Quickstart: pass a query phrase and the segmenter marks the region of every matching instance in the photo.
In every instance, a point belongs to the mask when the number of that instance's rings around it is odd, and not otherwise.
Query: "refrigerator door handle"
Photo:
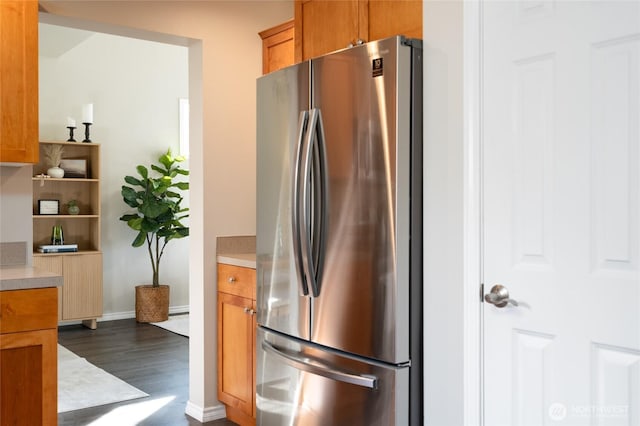
[[[328,176],[327,169],[325,136],[322,115],[320,109],[314,109],[310,111],[313,127],[309,127],[315,134],[313,149],[313,194],[314,199],[313,208],[313,220],[314,224],[312,232],[312,252],[313,264],[315,272],[314,278],[311,282],[311,291],[314,297],[318,297],[321,290],[322,277],[328,226]]]
[[[311,212],[313,191],[312,180],[312,163],[314,148],[314,138],[316,125],[318,116],[311,110],[304,140],[302,152],[300,157],[301,163],[301,171],[299,179],[302,185],[301,189],[301,193],[298,200],[298,209],[300,220],[298,227],[300,234],[300,255],[302,259],[302,266],[307,285],[311,287],[312,296],[317,297],[317,286],[315,282],[316,277],[311,246],[311,239],[312,229],[315,225]]]
[[[310,109],[309,119],[302,157],[303,164],[302,173],[303,184],[302,189],[302,195],[299,201],[299,207],[302,215],[301,234],[300,240],[304,272],[313,297],[318,297],[320,293],[321,274],[323,265],[327,228],[327,220],[328,216],[326,158],[323,123],[320,109]]]
[[[299,284],[303,295],[306,296],[309,294],[308,284],[304,276],[304,261],[302,257],[301,240],[301,216],[300,212],[301,202],[301,175],[304,176],[301,172],[302,162],[302,157],[304,150],[305,135],[308,130],[308,120],[309,116],[308,111],[301,111],[299,116],[298,131],[296,143],[296,150],[292,181],[291,217],[294,258],[295,267]]]
[[[292,351],[276,347],[266,341],[262,341],[262,348],[266,351],[280,358],[283,362],[296,369],[338,381],[372,389],[378,389],[378,378],[374,376],[354,374],[338,370],[331,366],[323,364],[316,360],[311,359],[297,352]]]

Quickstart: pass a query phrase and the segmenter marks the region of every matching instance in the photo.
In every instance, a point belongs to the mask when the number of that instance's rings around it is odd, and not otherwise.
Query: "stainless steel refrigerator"
[[[256,416],[258,425],[353,426],[422,424],[422,42],[399,36],[346,49],[268,74],[257,80],[257,337]]]

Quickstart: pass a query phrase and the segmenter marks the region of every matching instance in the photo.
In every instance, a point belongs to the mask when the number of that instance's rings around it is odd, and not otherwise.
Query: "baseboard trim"
[[[216,406],[203,408],[195,404],[190,401],[187,401],[185,412],[187,415],[202,423],[222,419],[226,417],[225,406],[221,404]]]
[[[101,317],[96,320],[100,322],[118,320],[135,318],[135,311],[125,311],[121,312],[107,313]],[[176,314],[189,313],[189,305],[182,305],[180,306],[171,306],[169,309],[169,314],[171,315]],[[77,320],[73,321],[60,321],[58,325],[67,325],[80,324],[83,322]]]

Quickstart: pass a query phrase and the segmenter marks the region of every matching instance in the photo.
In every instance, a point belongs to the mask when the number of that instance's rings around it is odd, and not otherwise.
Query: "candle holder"
[[[83,122],[83,123],[85,126],[85,138],[82,142],[86,143],[90,143],[91,142],[90,137],[90,133],[89,129],[92,123]]]
[[[69,138],[67,141],[72,142],[76,142],[76,140],[74,138],[74,129],[77,127],[71,126],[67,126],[67,129],[68,127],[70,133]]]

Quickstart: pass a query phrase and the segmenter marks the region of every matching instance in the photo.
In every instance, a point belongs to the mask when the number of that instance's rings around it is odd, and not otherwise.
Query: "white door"
[[[611,2],[541,1],[487,1],[481,5],[482,38],[481,119],[483,185],[483,275],[485,296],[495,284],[502,284],[517,303],[500,308],[484,302],[484,417],[486,426],[549,425],[640,425],[640,1]]]

